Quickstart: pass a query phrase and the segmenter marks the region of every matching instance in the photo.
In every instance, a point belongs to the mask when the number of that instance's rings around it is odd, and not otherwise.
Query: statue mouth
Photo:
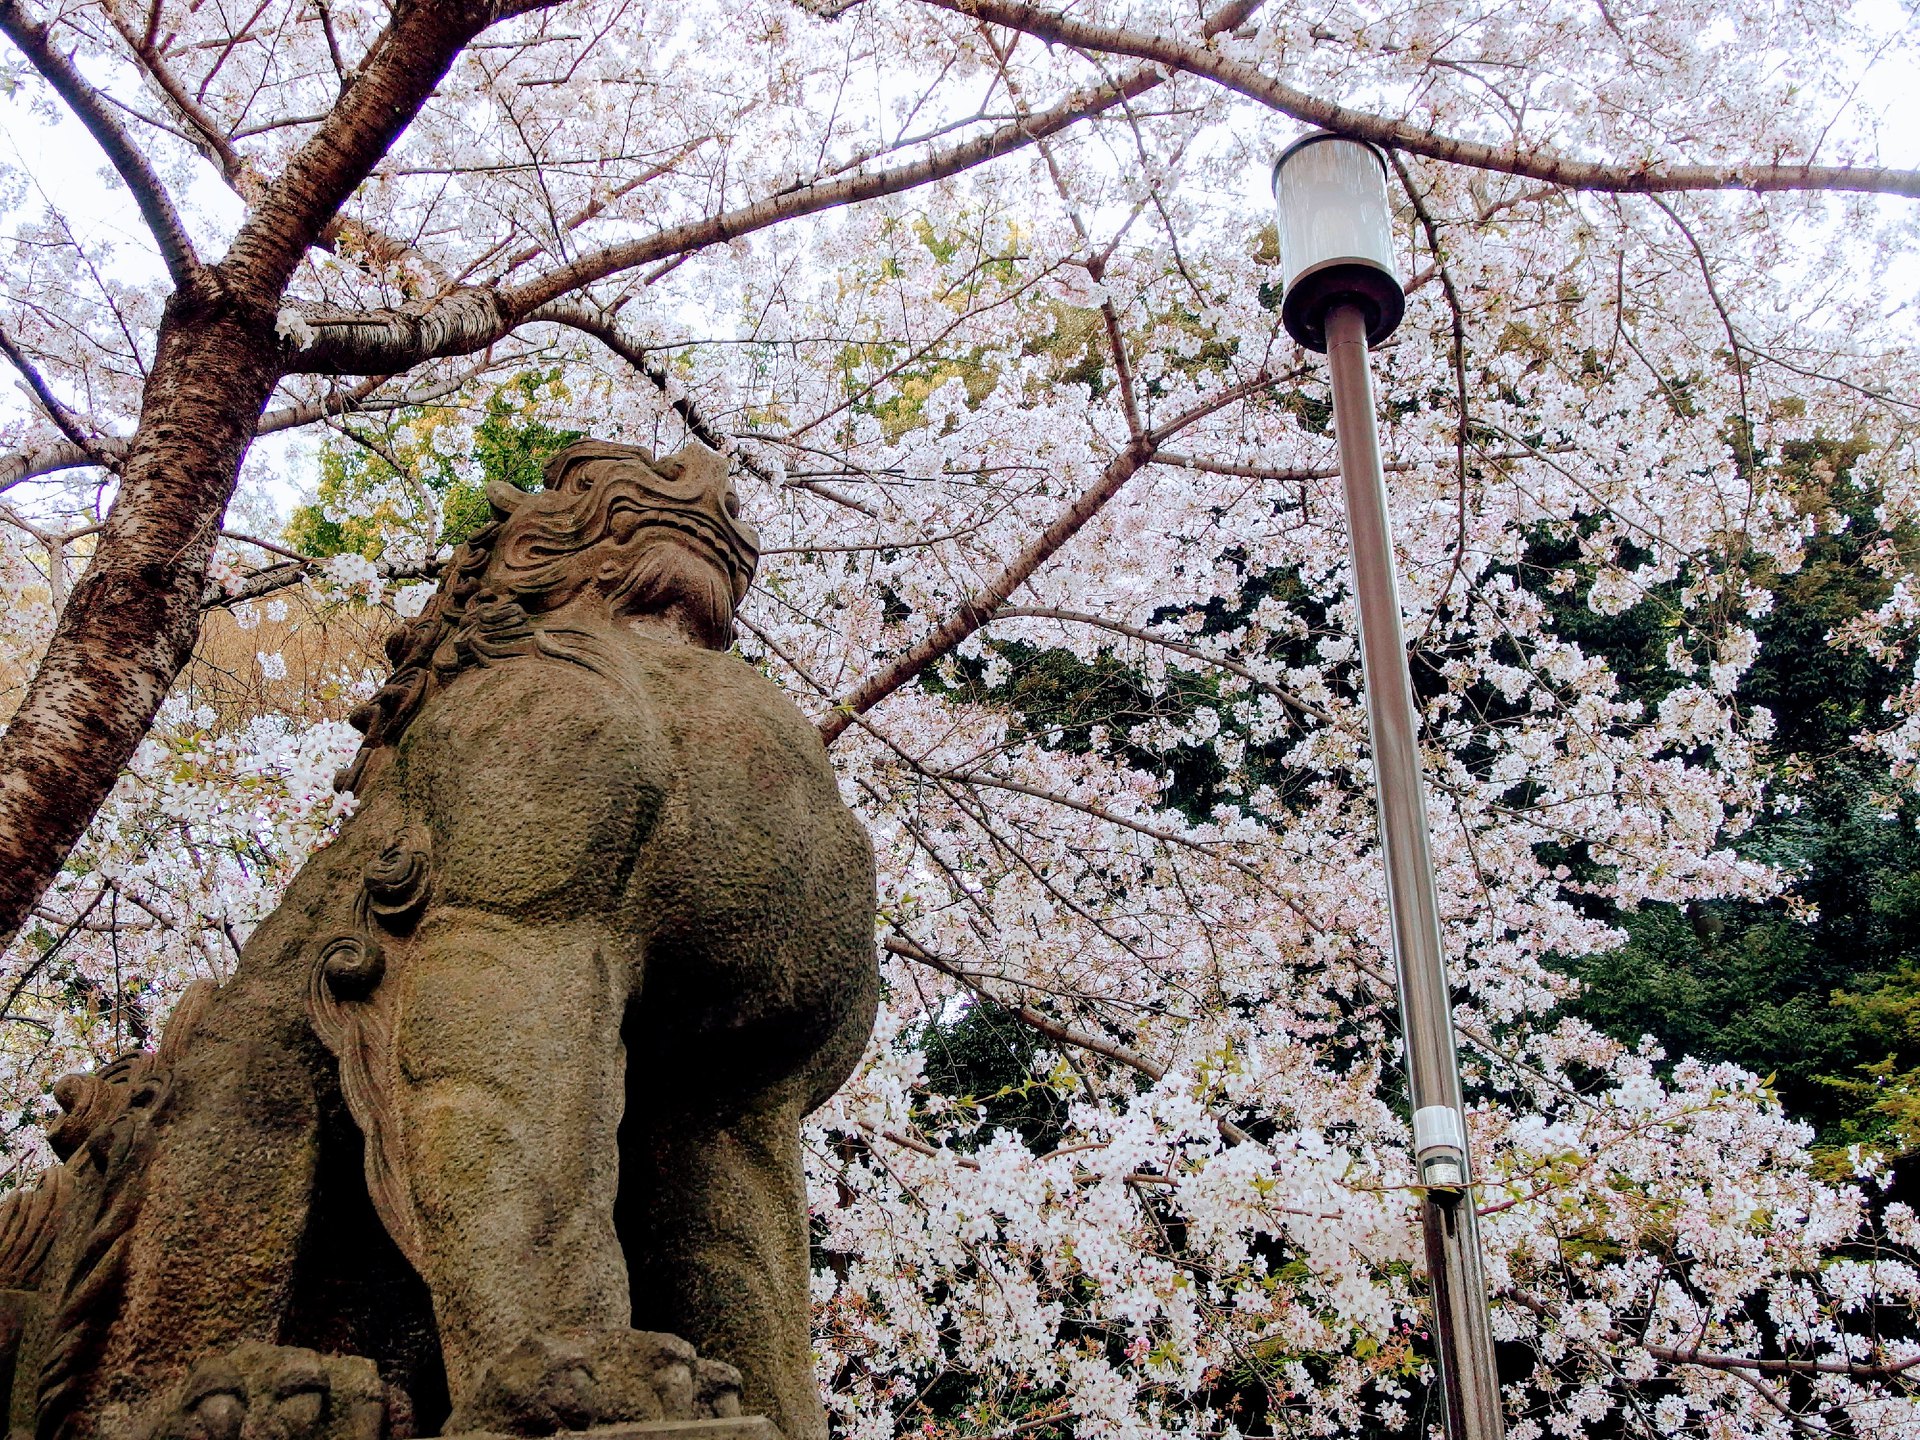
[[[749,526],[730,515],[723,520],[701,508],[661,507],[622,497],[614,501],[609,510],[609,526],[623,545],[644,531],[669,531],[675,541],[707,558],[726,575],[736,602],[745,592],[757,567],[758,552],[757,537]]]

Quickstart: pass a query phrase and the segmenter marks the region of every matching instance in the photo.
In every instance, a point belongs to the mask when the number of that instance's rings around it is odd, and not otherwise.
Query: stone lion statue
[[[344,778],[360,802],[334,842],[310,860],[220,987],[202,982],[181,1003],[158,1050],[61,1083],[54,1147],[67,1163],[0,1205],[0,1365],[10,1366],[15,1437],[322,1440],[482,1431],[532,1435],[615,1422],[763,1413],[794,1440],[826,1435],[809,1343],[809,1236],[799,1124],[845,1080],[870,1034],[877,992],[871,845],[840,797],[818,735],[776,686],[726,651],[758,554],[719,456],[695,444],[662,460],[637,447],[582,440],[552,457],[541,493],[491,486],[496,521],[457,551],[430,606],[388,641],[392,678],[356,718],[366,742]]]

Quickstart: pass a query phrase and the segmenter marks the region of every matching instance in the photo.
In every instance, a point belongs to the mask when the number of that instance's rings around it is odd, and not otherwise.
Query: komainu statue
[[[49,1138],[66,1163],[0,1205],[0,1364],[11,1365],[14,1440],[359,1440],[469,1432],[536,1435],[619,1422],[765,1414],[792,1440],[819,1440],[827,1431],[809,1347],[809,1239],[800,1121],[846,1078],[870,1034],[877,991],[872,850],[840,796],[817,734],[777,687],[726,651],[758,554],[718,455],[694,445],[662,460],[629,446],[583,440],[552,458],[542,493],[492,486],[495,522],[457,551],[430,606],[388,641],[393,676],[356,718],[366,742],[347,774],[359,807],[250,939],[231,980],[188,993],[158,1047],[56,1087],[65,1116]]]

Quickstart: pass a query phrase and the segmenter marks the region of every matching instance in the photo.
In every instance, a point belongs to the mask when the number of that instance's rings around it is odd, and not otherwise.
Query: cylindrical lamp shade
[[[1318,131],[1292,144],[1274,164],[1273,180],[1285,290],[1282,305],[1282,320],[1292,337],[1311,350],[1326,352],[1325,318],[1337,303],[1356,303],[1366,315],[1369,345],[1379,344],[1397,328],[1404,311],[1404,293],[1395,269],[1384,157],[1372,144]]]

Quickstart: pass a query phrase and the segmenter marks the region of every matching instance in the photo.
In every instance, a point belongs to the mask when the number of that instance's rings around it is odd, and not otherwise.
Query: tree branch
[[[831,746],[859,714],[864,714],[987,624],[1009,596],[1101,510],[1153,455],[1148,440],[1136,439],[1110,461],[1097,480],[1080,495],[995,578],[963,602],[947,620],[888,665],[870,675],[836,705],[818,725],[824,742]]]
[[[210,583],[201,597],[201,612],[227,608],[245,601],[259,599],[303,583],[322,560],[308,557],[294,557],[246,574],[232,592]],[[375,563],[377,573],[385,581],[438,580],[445,564],[434,557],[423,561],[399,563],[382,560]]]
[[[1163,450],[1156,455],[1152,463],[1170,468],[1190,470],[1233,477],[1254,479],[1280,483],[1292,483],[1307,480],[1333,478],[1340,474],[1338,466],[1278,468],[1213,460],[1203,457]],[[1383,468],[1390,471],[1412,468],[1407,462],[1385,464]]]
[[[305,253],[335,221],[342,206],[417,115],[464,46],[489,25],[505,17],[558,3],[554,0],[419,0],[395,9],[395,19],[379,34],[328,117],[291,158],[282,175],[259,197],[220,267],[245,293],[277,304],[286,284]],[[400,364],[375,366],[359,373],[396,373],[429,356],[421,355]]]
[[[604,247],[516,286],[460,286],[431,299],[388,310],[352,313],[313,309],[302,314],[316,333],[287,360],[286,373],[399,373],[429,358],[470,353],[498,341],[544,306],[625,270],[664,260],[678,260],[704,248],[734,240],[785,221],[876,198],[948,178],[1034,144],[1165,84],[1165,75],[1148,65],[1101,86],[1074,92],[1049,109],[1022,117],[973,139],[900,166],[815,180],[721,213],[678,225],[643,239]],[[1235,0],[1208,15],[1200,33],[1210,36],[1235,29],[1257,10],[1262,0]],[[300,154],[313,149],[328,134],[325,126]],[[367,84],[364,72],[350,93],[358,94]],[[371,69],[372,51],[362,71]]]
[[[788,220],[902,191],[955,175],[1022,148],[1165,83],[1158,75],[1143,69],[1110,86],[1078,92],[1026,122],[1007,124],[976,139],[901,166],[798,186],[729,211],[675,226],[647,238],[600,249],[514,287],[464,287],[423,302],[384,311],[357,313],[310,311],[303,318],[318,334],[288,360],[289,373],[360,373],[401,371],[427,358],[472,352],[497,341],[544,306],[597,281],[629,269],[730,241]]]
[[[93,136],[129,190],[157,246],[175,287],[185,289],[200,271],[200,263],[172,201],[154,170],[105,104],[99,92],[82,77],[72,61],[53,45],[48,26],[32,19],[17,0],[0,0],[0,32],[4,32]]]
[[[134,26],[111,0],[103,8],[138,62],[189,131],[184,138],[219,170],[228,185],[249,205],[259,197],[266,183],[256,168],[235,149],[230,138],[204,109],[187,91],[160,54],[152,35]]]
[[[973,594],[941,625],[889,665],[867,677],[819,723],[820,734],[829,747],[858,715],[865,713],[990,622],[1012,593],[1089,522],[1145,464],[1152,462],[1161,444],[1189,425],[1276,382],[1263,371],[1250,380],[1239,383],[1194,406],[1166,424],[1138,434],[1104,468],[1099,478],[1086,490],[989,583]]]
[[[104,463],[95,454],[72,441],[67,440],[0,457],[0,491],[40,476]],[[124,456],[128,442],[115,438],[105,438],[94,442],[93,449],[102,455],[118,459]]]
[[[1843,1375],[1863,1379],[1880,1379],[1891,1378],[1920,1367],[1920,1355],[1897,1363],[1869,1363],[1840,1361],[1754,1358],[1700,1352],[1694,1349],[1677,1349],[1650,1345],[1645,1347],[1649,1355],[1666,1363],[1694,1365],[1706,1368],[1733,1371],[1749,1370],[1773,1374],[1818,1373]]]
[[[1304,123],[1440,161],[1515,175],[1577,189],[1637,193],[1713,190],[1786,191],[1850,191],[1920,197],[1920,171],[1872,167],[1762,164],[1697,165],[1644,162],[1626,165],[1584,161],[1544,147],[1495,146],[1444,135],[1315,97],[1264,74],[1255,66],[1227,58],[1204,42],[1075,20],[1020,0],[925,0],[941,9],[1014,28],[1054,43],[1137,58],[1208,79]]]
[[[694,401],[672,382],[667,370],[651,358],[646,349],[630,341],[605,314],[577,299],[550,303],[527,317],[529,321],[543,321],[570,327],[597,340],[610,352],[644,375],[667,401],[691,434],[707,447],[725,455],[771,487],[804,489],[869,517],[879,519],[879,512],[864,502],[817,481],[806,479],[779,479],[703,415]]]
[[[71,444],[90,457],[90,462],[111,468],[112,462],[101,450],[96,439],[81,429],[77,417],[54,395],[36,366],[22,353],[5,329],[0,327],[0,351],[20,374],[44,412]]]
[[[597,340],[603,347],[646,377],[651,382],[693,436],[709,448],[722,453],[734,452],[733,440],[713,426],[684,393],[677,394],[666,369],[650,357],[647,351],[621,334],[615,322],[580,302],[555,302],[529,315],[530,320],[550,322],[572,328]],[[741,460],[770,483],[777,483],[744,456]]]
[[[779,222],[893,193],[953,176],[1049,137],[1164,83],[1161,76],[1143,68],[1109,85],[1076,92],[1046,111],[999,127],[981,136],[900,166],[805,184],[722,214],[682,225],[649,238],[594,251],[508,292],[516,309],[526,311],[619,271],[698,248],[727,242]]]

